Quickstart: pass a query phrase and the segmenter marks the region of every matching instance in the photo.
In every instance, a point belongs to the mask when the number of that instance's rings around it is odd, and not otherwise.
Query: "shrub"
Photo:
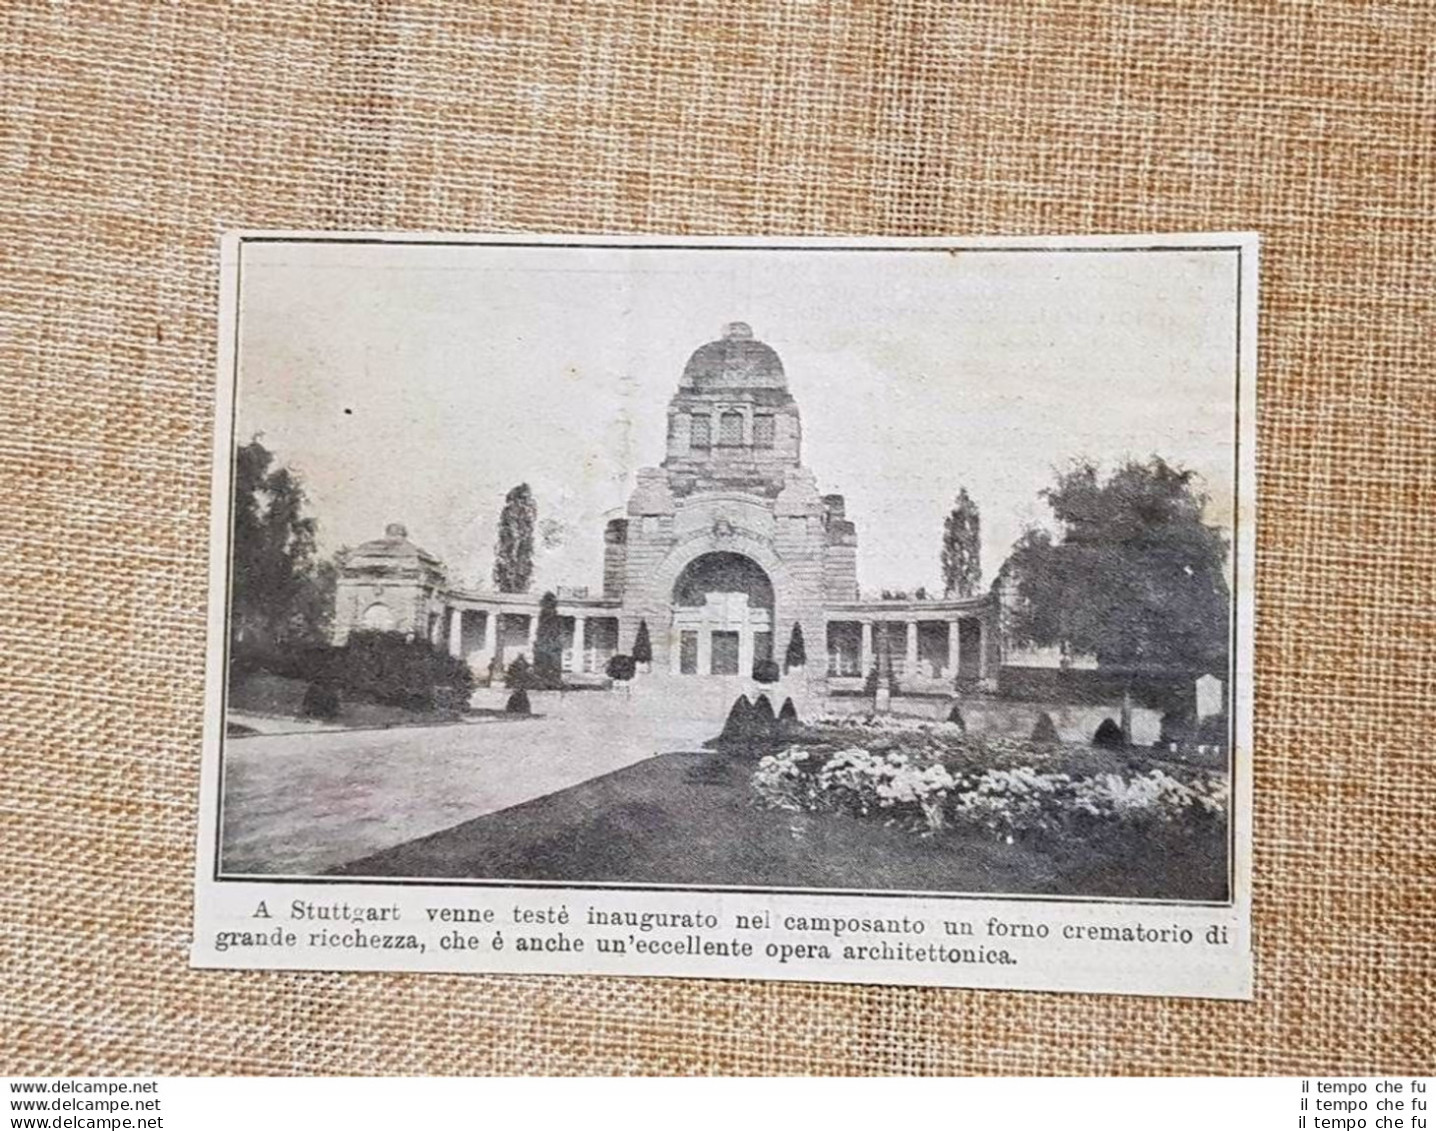
[[[756,737],[765,737],[772,736],[776,731],[776,717],[770,700],[766,694],[760,694],[753,705],[750,717],[752,731]]]
[[[526,689],[519,688],[511,693],[506,703],[505,712],[509,714],[522,715],[531,715],[531,706]]]
[[[867,697],[874,697],[877,692],[880,680],[878,668],[875,664],[870,670],[865,679],[862,694]],[[896,696],[902,693],[899,679],[896,674],[890,671],[886,678],[891,695]]]
[[[1197,728],[1196,740],[1199,744],[1225,747],[1228,743],[1229,737],[1228,717],[1224,714],[1217,714],[1203,718]]]
[[[300,710],[301,717],[328,720],[336,719],[340,713],[341,701],[339,691],[332,683],[315,681],[307,684]]]
[[[722,730],[715,740],[711,740],[710,745],[719,746],[729,746],[747,743],[754,738],[753,707],[746,696],[740,695],[734,702],[727,716]]]
[[[795,622],[793,626],[785,656],[785,666],[789,669],[806,666],[806,654],[805,643],[801,625]]]
[[[407,640],[398,633],[365,631],[352,633],[345,647],[335,650],[327,677],[317,682],[329,682],[342,692],[352,696],[362,696],[380,703],[418,709],[464,704],[472,690],[472,675],[466,663],[422,640]]]
[[[1094,734],[1092,741],[1093,746],[1106,749],[1119,749],[1125,746],[1124,738],[1120,727],[1112,718],[1106,717],[1099,725]]]
[[[781,727],[801,725],[792,697],[786,697],[778,714],[778,722]]]
[[[507,667],[505,674],[505,686],[512,690],[527,690],[537,688],[538,684],[533,669],[524,655],[520,654]]]
[[[616,681],[623,682],[629,681],[634,677],[636,670],[636,663],[632,656],[621,654],[615,654],[608,661],[605,669],[608,676]]]
[[[1038,716],[1029,740],[1036,743],[1056,743],[1060,741],[1060,737],[1053,720],[1048,712],[1042,711]]]
[[[647,664],[652,662],[653,655],[649,632],[646,620],[640,620],[632,652],[632,658],[636,664]]]
[[[965,721],[957,704],[954,704],[948,713],[946,721],[959,727],[965,732]]]
[[[1192,713],[1184,710],[1170,710],[1161,715],[1158,746],[1168,746],[1172,744],[1185,745],[1193,741],[1194,723]]]
[[[532,687],[555,689],[562,687],[562,654],[563,650],[562,629],[556,596],[551,592],[545,592],[541,598],[533,646]]]
[[[763,684],[771,684],[777,682],[781,674],[778,664],[769,658],[755,661],[752,672],[753,680]]]

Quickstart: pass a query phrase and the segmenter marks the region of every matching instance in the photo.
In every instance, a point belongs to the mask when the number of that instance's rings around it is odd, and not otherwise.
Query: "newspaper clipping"
[[[198,967],[608,974],[834,981],[1245,998],[1252,994],[1249,936],[1257,237],[1247,234],[918,240],[585,238],[243,231],[222,242],[208,673],[193,961]]]

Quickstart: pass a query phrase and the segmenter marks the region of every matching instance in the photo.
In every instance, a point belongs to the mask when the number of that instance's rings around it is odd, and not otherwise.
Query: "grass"
[[[1069,895],[1214,900],[1225,898],[1225,833],[1170,844],[1115,831],[1100,840],[1003,843],[982,830],[960,828],[925,837],[877,822],[832,814],[798,814],[759,807],[748,781],[754,764],[748,760],[718,751],[701,754],[665,754],[536,800],[377,853],[334,870],[340,875],[954,892]]]

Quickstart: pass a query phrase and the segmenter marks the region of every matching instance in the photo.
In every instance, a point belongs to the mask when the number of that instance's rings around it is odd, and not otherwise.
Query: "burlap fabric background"
[[[1436,19],[1430,4],[1154,4],[724,3],[583,6],[551,0],[500,3],[54,4],[11,0],[0,17],[0,185],[3,624],[0,1071],[27,1073],[929,1072],[1433,1072],[1433,778],[1436,378],[1431,369]],[[1261,329],[1256,933],[1258,998],[1254,1004],[754,983],[192,972],[186,966],[199,749],[218,234],[231,226],[610,232],[902,235],[1260,229],[1265,235]]]

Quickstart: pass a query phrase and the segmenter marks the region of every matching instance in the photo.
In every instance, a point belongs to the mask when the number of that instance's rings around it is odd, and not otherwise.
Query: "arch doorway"
[[[745,555],[721,550],[700,555],[686,566],[676,580],[673,593],[673,673],[688,675],[750,675],[755,662],[772,658],[774,594],[772,582],[761,566]]]

